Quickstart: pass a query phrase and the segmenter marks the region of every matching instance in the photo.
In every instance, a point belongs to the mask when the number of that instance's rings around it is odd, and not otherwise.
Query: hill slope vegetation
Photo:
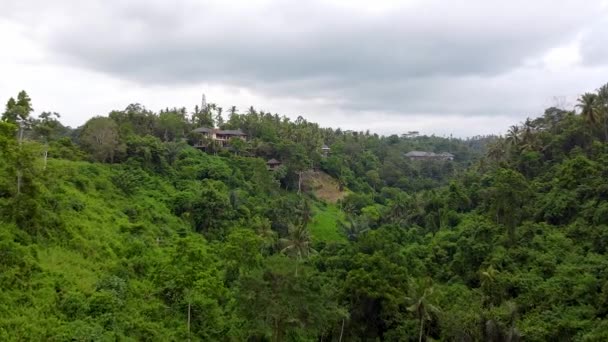
[[[181,107],[154,113],[137,104],[91,120],[76,130],[62,125],[56,113],[44,113],[33,119],[31,100],[24,91],[8,102],[0,125],[0,339],[4,341],[206,340],[297,341],[337,340],[356,341],[482,340],[487,341],[608,340],[608,86],[582,97],[578,112],[549,107],[542,116],[511,127],[507,135],[462,140],[414,135],[383,137],[365,132],[344,132],[320,127],[299,117],[296,121],[250,108],[245,114],[232,107],[227,121],[213,104],[189,114]],[[189,133],[194,127],[217,125],[227,129],[241,129],[249,135],[248,141],[231,141],[229,150],[210,145],[205,153],[188,145],[200,138]],[[313,167],[332,177],[318,176],[348,191],[330,198],[301,188],[301,176]],[[413,150],[453,153],[454,160],[408,160],[403,154]],[[264,162],[272,157],[283,162],[280,169],[269,173]],[[323,157],[320,148],[324,143],[331,147],[331,154]]]

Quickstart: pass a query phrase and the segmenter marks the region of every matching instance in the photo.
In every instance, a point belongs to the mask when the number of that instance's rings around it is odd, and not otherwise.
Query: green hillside
[[[506,135],[463,139],[411,135],[380,136],[369,132],[346,132],[255,110],[234,111],[227,121],[212,103],[191,113],[177,107],[156,113],[136,104],[92,119],[76,130],[62,125],[55,114],[44,112],[34,119],[31,100],[24,91],[8,102],[0,124],[0,341],[432,341],[608,341],[608,85],[581,97],[577,111],[549,108],[538,117],[511,127]],[[192,131],[198,127],[213,127],[217,121],[225,131],[243,132],[248,137],[219,141]],[[409,151],[427,151],[429,158],[407,158]],[[282,165],[271,172],[265,162],[272,158]]]

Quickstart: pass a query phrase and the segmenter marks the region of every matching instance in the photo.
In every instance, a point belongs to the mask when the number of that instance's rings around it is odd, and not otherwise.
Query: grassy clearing
[[[337,223],[345,218],[343,212],[334,204],[326,204],[317,203],[314,208],[314,215],[312,220],[309,224],[309,228],[311,232],[312,236],[315,241],[334,242],[346,241],[345,237],[340,232],[338,228]]]
[[[90,260],[85,259],[78,253],[66,249],[55,247],[48,248],[39,250],[38,255],[40,266],[45,273],[52,274],[61,279],[68,288],[73,288],[82,293],[91,294],[95,289],[95,284],[98,280],[99,269],[100,265]]]
[[[322,171],[307,171],[302,174],[304,188],[315,195],[315,197],[329,203],[335,203],[346,196],[347,192],[345,191],[340,191],[338,181]]]

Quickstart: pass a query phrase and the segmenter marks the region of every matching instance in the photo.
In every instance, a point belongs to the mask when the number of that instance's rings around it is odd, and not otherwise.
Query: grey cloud
[[[150,1],[107,1],[76,5],[65,12],[67,6],[39,4],[44,10],[64,18],[61,23],[40,21],[48,28],[37,33],[59,63],[68,63],[99,71],[142,84],[182,85],[212,83],[246,87],[270,97],[289,96],[304,98],[320,98],[342,109],[355,111],[378,110],[394,113],[440,113],[448,111],[470,114],[506,114],[522,109],[515,100],[499,103],[508,89],[479,88],[492,83],[488,80],[520,69],[526,60],[539,57],[549,49],[572,40],[600,13],[598,2],[562,1],[423,1],[397,7],[389,11],[368,13],[360,9],[330,5],[320,1],[275,1],[253,6],[246,2],[236,8],[217,2],[185,1],[172,2]],[[603,46],[589,45],[593,56],[602,56]],[[14,15],[30,15],[20,4]],[[473,99],[471,94],[484,96]]]
[[[584,36],[581,43],[581,54],[584,63],[594,66],[603,65],[608,65],[608,19],[601,21],[592,27]]]
[[[493,9],[481,2],[476,6],[445,8],[443,3],[436,2],[424,11],[403,9],[381,16],[367,17],[357,13],[343,12],[316,2],[296,6],[284,2],[265,10],[252,12],[251,17],[243,17],[243,13],[227,13],[225,19],[217,9],[194,6],[187,10],[150,6],[147,2],[137,6],[133,5],[109,12],[105,18],[88,18],[85,27],[66,27],[50,36],[50,49],[89,67],[146,82],[196,82],[207,79],[227,81],[274,82],[288,79],[337,78],[349,82],[353,80],[368,80],[389,81],[412,77],[443,75],[447,76],[473,74],[490,75],[506,71],[521,64],[525,58],[536,55],[576,34],[576,28],[585,18],[585,9],[579,9],[580,16],[559,20],[551,15],[571,6],[538,8],[550,16],[551,20],[539,20],[538,13],[526,14],[517,6]],[[231,15],[236,15],[238,21],[233,21]]]

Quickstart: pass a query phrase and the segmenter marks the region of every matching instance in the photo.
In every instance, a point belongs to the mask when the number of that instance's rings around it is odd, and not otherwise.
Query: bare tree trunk
[[[22,173],[21,170],[18,170],[17,173],[17,194],[20,194],[21,192],[22,177]]]
[[[21,122],[19,122],[19,137],[18,141],[19,145],[21,145],[23,140],[23,123]]]
[[[423,318],[419,319],[421,320],[420,330],[419,337],[419,342],[422,342],[423,330],[424,319]]]
[[[275,319],[275,330],[273,338],[273,340],[278,342],[283,341],[282,336],[282,328],[279,320],[277,319]]]
[[[339,342],[343,341],[342,340],[344,329],[345,320],[343,318],[342,323],[342,324],[339,340]]]
[[[45,144],[45,148],[43,156],[44,156],[44,160],[43,169],[44,170],[46,169],[48,156],[48,144]]]
[[[607,108],[604,112],[604,128],[605,142],[608,142],[608,110]]]
[[[190,341],[190,334],[191,328],[190,330],[191,322],[191,304],[189,300],[188,307],[188,316],[187,323],[188,337],[188,341]]]
[[[18,171],[17,169],[17,194],[21,194],[22,178],[22,172],[20,168]],[[21,148],[23,137],[23,124],[20,120],[19,125],[19,137],[18,142],[19,146],[19,150],[21,150]]]
[[[302,172],[300,172],[302,171],[298,172],[298,194],[301,194],[301,176]]]

